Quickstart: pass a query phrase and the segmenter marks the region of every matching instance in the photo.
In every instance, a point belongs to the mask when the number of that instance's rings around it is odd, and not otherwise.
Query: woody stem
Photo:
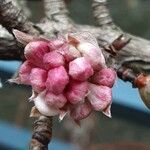
[[[52,136],[52,117],[41,116],[37,119],[38,120],[34,122],[34,130],[33,132],[31,141],[29,147],[30,150],[48,150],[48,145],[51,140]]]

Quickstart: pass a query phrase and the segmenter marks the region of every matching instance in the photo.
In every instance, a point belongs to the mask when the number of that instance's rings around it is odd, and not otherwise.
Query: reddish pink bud
[[[112,92],[111,88],[110,88],[106,86],[100,86],[92,84],[89,84],[89,93],[87,97],[89,100],[94,110],[99,111],[104,111],[110,104],[111,106],[112,100]]]
[[[26,85],[30,84],[30,77],[31,69],[35,66],[31,65],[28,61],[25,61],[21,66],[19,70],[19,82],[22,84],[26,84]]]
[[[43,62],[43,57],[46,53],[50,51],[48,46],[47,42],[41,41],[33,41],[35,42],[30,42],[30,43],[26,45],[24,54],[25,54],[26,59],[28,60],[33,64],[39,67],[43,67],[42,60]]]
[[[71,111],[70,115],[75,121],[79,121],[89,116],[92,111],[92,108],[90,104],[88,103],[84,103],[82,104],[76,105]]]
[[[48,73],[48,77],[46,82],[46,86],[47,90],[52,92],[56,94],[61,94],[65,88],[65,87],[68,83],[69,82],[69,78],[65,69],[63,66],[61,66],[50,70]]]
[[[54,106],[56,108],[62,108],[65,104],[67,101],[66,97],[62,94],[57,95],[52,93],[53,92],[47,92],[45,98],[46,103],[50,106]]]
[[[75,59],[76,58],[81,57],[81,55],[79,51],[73,46],[72,45],[68,45],[68,43],[64,44],[58,51],[59,53],[63,55],[66,61],[69,62]]]
[[[45,68],[49,70],[50,69],[64,65],[65,63],[63,56],[59,53],[55,51],[51,51],[53,52],[50,52],[44,55],[43,60],[43,61]]]
[[[112,87],[113,86],[116,79],[116,73],[113,69],[107,68],[105,68],[101,70],[95,74],[94,75],[92,78],[92,81],[96,84],[97,84],[110,87],[111,89]]]
[[[79,82],[75,81],[77,82],[73,82],[70,84],[66,93],[67,100],[72,104],[76,104],[82,101],[84,101],[85,96],[86,98],[86,94],[88,91],[88,83],[86,82]]]
[[[45,88],[45,84],[47,77],[47,72],[44,70],[40,68],[33,68],[31,71],[30,78],[30,82],[32,87],[36,92],[40,92],[44,90]]]
[[[92,74],[93,76],[93,72],[94,73],[92,68],[90,64],[84,57],[79,57],[81,58],[78,58],[74,60],[69,63],[69,75],[74,79],[80,81],[84,81],[88,79]]]

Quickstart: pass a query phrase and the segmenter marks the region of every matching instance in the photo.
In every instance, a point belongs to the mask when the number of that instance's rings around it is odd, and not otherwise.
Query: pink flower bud
[[[72,104],[76,104],[80,102],[84,101],[84,100],[86,96],[87,91],[88,93],[88,83],[86,82],[80,82],[74,81],[76,82],[71,82],[67,90],[66,95],[68,101]]]
[[[43,60],[44,65],[47,70],[48,68],[48,70],[56,67],[63,66],[65,63],[63,56],[59,53],[55,51],[51,51],[53,52],[50,52],[44,55]]]
[[[42,60],[43,62],[43,57],[46,53],[50,51],[48,46],[47,42],[41,41],[33,41],[35,42],[30,42],[30,43],[26,45],[24,54],[25,54],[26,59],[32,63],[33,64],[39,67],[43,67]]]
[[[100,48],[98,48],[90,43],[84,42],[82,44],[82,41],[79,45],[78,43],[77,49],[82,53],[82,57],[83,56],[88,60],[89,60],[90,63],[94,69],[98,70],[105,67],[106,65],[105,66],[105,61],[104,57]]]
[[[45,99],[45,91],[44,91],[39,94],[38,95],[34,100],[35,107],[37,108],[40,113],[46,116],[52,116],[59,115],[60,114],[60,110],[54,107],[47,105],[44,99]]]
[[[53,39],[50,41],[49,41],[48,45],[51,51],[57,50],[63,46],[66,42],[65,38],[61,37],[56,38],[58,39]]]
[[[89,93],[87,97],[89,100],[94,110],[99,111],[104,111],[110,104],[111,106],[112,100],[112,92],[111,88],[110,88],[106,86],[100,86],[92,84],[89,84]]]
[[[92,108],[90,104],[88,103],[84,103],[82,104],[76,105],[71,111],[70,115],[74,120],[78,122],[79,121],[89,116],[92,111]]]
[[[81,58],[78,58],[74,60],[69,63],[69,75],[74,79],[78,81],[84,81],[88,79],[92,74],[93,76],[93,72],[94,73],[92,68],[90,64],[84,57],[79,57]]]
[[[72,45],[68,45],[68,43],[65,44],[59,49],[58,50],[59,53],[63,55],[66,61],[69,62],[75,59],[76,58],[81,57],[81,55],[79,51],[73,46]]]
[[[53,92],[47,92],[45,98],[45,102],[50,106],[54,106],[56,108],[62,108],[64,106],[67,101],[66,97],[62,94],[57,95],[52,93]]]
[[[50,70],[49,69],[48,76],[46,83],[46,86],[47,90],[52,92],[56,94],[61,94],[65,88],[65,87],[68,83],[69,82],[69,78],[65,69],[63,66],[58,67]]]
[[[100,69],[105,67],[106,66],[104,57],[102,53],[102,51],[98,45],[97,41],[93,35],[91,33],[87,32],[79,32],[75,33],[72,33],[68,35],[68,41],[70,44],[75,46],[86,59],[88,59],[95,71],[96,70],[100,70]]]
[[[33,65],[28,62],[30,61],[25,61],[21,66],[19,70],[19,82],[23,84],[27,84],[26,85],[30,84],[30,76],[31,70],[34,66]]]
[[[47,77],[47,72],[44,70],[40,68],[33,68],[31,71],[30,78],[30,82],[33,89],[34,90],[39,93],[40,92],[44,90],[45,88],[45,84]]]
[[[111,89],[112,87],[113,86],[116,79],[116,72],[113,70],[109,68],[105,68],[101,70],[95,74],[94,75],[93,77],[92,75],[92,79],[93,83],[101,85],[110,87]]]

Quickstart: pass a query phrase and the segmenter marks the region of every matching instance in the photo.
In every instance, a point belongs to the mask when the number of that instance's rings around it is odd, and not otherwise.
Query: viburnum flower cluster
[[[107,68],[104,57],[101,50],[98,45],[95,38],[89,33],[71,33],[63,37],[58,38],[45,41],[41,40],[33,41],[28,43],[25,48],[24,53],[26,60],[21,66],[19,70],[19,74],[18,78],[12,81],[20,84],[31,85],[33,90],[33,94],[30,99],[34,101],[35,106],[41,114],[48,116],[52,116],[59,115],[60,119],[61,119],[68,113],[75,121],[79,121],[87,117],[94,110],[103,112],[107,116],[111,117],[110,109],[112,102],[112,88],[116,78],[116,73],[112,68]]]

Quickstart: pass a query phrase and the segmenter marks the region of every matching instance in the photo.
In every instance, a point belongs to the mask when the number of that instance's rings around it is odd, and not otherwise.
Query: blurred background
[[[113,89],[113,97],[112,114],[113,118],[111,119],[107,118],[100,113],[93,114],[87,119],[83,121],[81,127],[75,125],[68,119],[66,119],[60,123],[57,118],[54,119],[53,132],[53,136],[54,140],[50,146],[53,150],[74,150],[78,149],[87,150],[99,150],[103,149],[112,150],[149,150],[150,148],[149,144],[150,138],[150,112],[144,105],[140,98],[137,90],[131,87],[130,83],[125,83],[118,79]],[[29,118],[30,110],[33,104],[27,101],[31,94],[31,88],[29,87],[14,85],[10,85],[7,81],[19,67],[20,62],[14,61],[9,62],[5,61],[0,61],[0,77],[3,83],[3,87],[0,91],[0,102],[1,100],[0,109],[0,150],[24,150],[28,149],[28,145],[31,135],[34,119]],[[150,39],[150,0],[111,0],[109,3],[110,13],[115,23],[125,31],[135,35]],[[93,17],[92,18],[91,0],[74,0],[68,5],[72,18],[77,22],[83,24],[95,24]],[[43,6],[40,0],[27,0],[27,6],[32,13],[30,16],[30,20],[37,22],[44,16]],[[18,0],[19,4],[23,2],[23,0]]]

